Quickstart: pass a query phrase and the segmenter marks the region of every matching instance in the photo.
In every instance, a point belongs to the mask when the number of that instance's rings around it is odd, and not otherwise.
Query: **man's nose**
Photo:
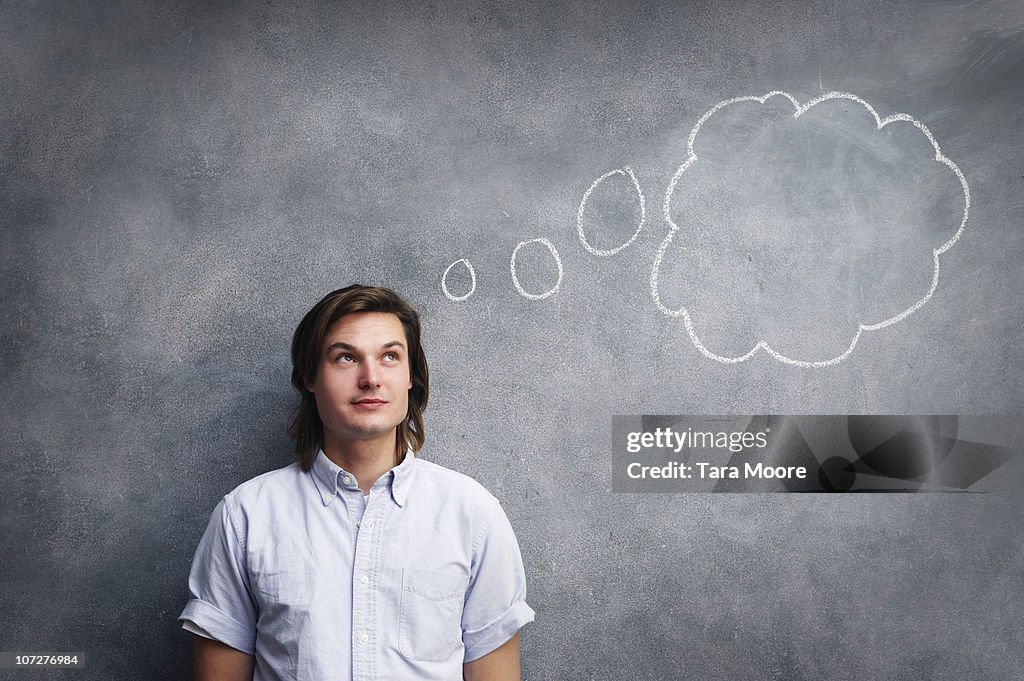
[[[378,387],[380,383],[378,368],[371,363],[367,363],[363,365],[360,377],[360,382],[359,384],[361,388],[369,388]]]

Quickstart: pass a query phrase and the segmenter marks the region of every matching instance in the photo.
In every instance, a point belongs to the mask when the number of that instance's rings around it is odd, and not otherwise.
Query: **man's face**
[[[409,391],[412,387],[407,342],[403,326],[397,316],[390,313],[366,312],[346,315],[334,323],[329,329],[322,347],[315,381],[306,383],[307,389],[314,393],[318,411],[324,426],[324,446],[341,445],[357,440],[371,440],[388,437],[407,415]]]

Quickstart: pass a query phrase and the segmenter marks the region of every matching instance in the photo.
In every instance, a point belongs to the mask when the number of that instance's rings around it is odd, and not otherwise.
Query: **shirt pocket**
[[[402,574],[402,588],[399,621],[399,652],[408,659],[420,661],[447,661],[462,645],[461,620],[468,578],[462,574],[405,567]]]

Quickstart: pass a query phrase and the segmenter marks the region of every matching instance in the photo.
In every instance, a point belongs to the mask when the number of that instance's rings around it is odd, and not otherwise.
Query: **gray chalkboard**
[[[182,679],[191,675],[191,640],[175,620],[184,605],[191,554],[219,497],[250,477],[288,464],[286,422],[297,397],[288,382],[290,334],[303,313],[327,291],[355,282],[394,287],[420,308],[432,377],[424,457],[475,476],[501,499],[520,539],[536,621],[523,631],[524,679],[1008,679],[1024,668],[1021,460],[1007,462],[987,494],[613,494],[610,431],[616,414],[1006,414],[1024,405],[1024,230],[1024,6],[1017,2],[507,2],[439,3],[40,1],[0,5],[0,280],[2,411],[0,650],[85,652],[87,670],[0,671],[4,678]]]

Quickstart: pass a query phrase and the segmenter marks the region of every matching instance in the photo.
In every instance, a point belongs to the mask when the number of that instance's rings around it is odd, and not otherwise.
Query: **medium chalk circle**
[[[537,300],[546,298],[558,291],[563,277],[563,271],[562,264],[557,251],[553,244],[545,238],[541,237],[521,242],[516,246],[512,254],[510,266],[513,283],[518,292],[525,297],[530,299]],[[556,264],[558,271],[558,279],[554,286],[546,292],[541,294],[532,294],[524,290],[518,278],[516,268],[516,260],[518,251],[524,246],[531,243],[541,243],[548,249]]]
[[[599,256],[611,256],[625,248],[635,241],[644,227],[646,216],[645,199],[636,176],[628,165],[624,167],[607,172],[592,183],[584,194],[579,207],[577,217],[577,226],[579,238],[585,249],[592,254]],[[628,178],[631,182],[639,200],[640,214],[639,224],[630,238],[624,243],[615,248],[609,249],[597,249],[589,244],[584,233],[583,218],[587,202],[592,192],[603,182],[614,175],[622,175]]]
[[[458,302],[466,300],[475,292],[476,282],[476,277],[474,269],[469,260],[464,258],[454,262],[447,267],[442,276],[441,281],[442,290],[445,296],[450,300],[454,302]],[[452,268],[461,263],[464,264],[469,273],[471,283],[469,291],[461,296],[455,296],[449,290],[447,284],[447,278]]]

